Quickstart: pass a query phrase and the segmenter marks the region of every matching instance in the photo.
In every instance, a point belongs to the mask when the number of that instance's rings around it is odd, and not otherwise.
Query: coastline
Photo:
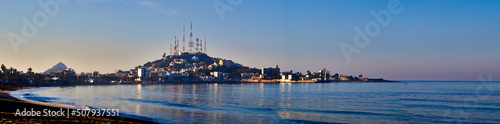
[[[148,120],[148,118],[142,119],[136,119],[138,118],[120,116],[114,117],[72,117],[68,118],[64,117],[24,117],[14,116],[17,109],[21,110],[25,108],[30,109],[32,108],[36,111],[41,111],[45,109],[51,109],[57,110],[61,108],[66,109],[66,108],[60,106],[56,106],[21,100],[14,97],[8,93],[18,90],[22,90],[35,88],[46,87],[74,86],[87,86],[83,84],[78,84],[76,85],[60,85],[38,86],[31,86],[27,85],[21,86],[0,86],[0,123],[26,123],[24,122],[33,123],[45,122],[58,123],[157,123]],[[183,84],[190,83],[194,84],[199,83],[350,83],[348,82],[357,83],[363,83],[363,81],[341,81],[319,82],[303,82],[299,81],[295,82],[281,82],[277,80],[262,80],[250,81],[247,80],[243,81],[228,81],[222,82],[218,81],[198,82],[187,82],[165,83],[148,83],[142,85],[163,84]],[[93,85],[136,85],[134,84],[90,84]],[[397,81],[384,81],[387,82],[399,82]]]
[[[247,79],[243,80],[237,82],[239,83],[351,83],[349,82],[356,83],[368,83],[385,82],[400,82],[398,81],[387,80],[371,81],[366,81],[356,80],[352,81],[334,80],[328,80],[324,81],[316,80],[308,80],[290,81],[282,81],[278,79],[274,79],[270,80],[266,79]]]
[[[29,109],[33,108],[33,110],[37,111],[41,111],[45,109],[55,110],[59,110],[61,107],[43,105],[35,103],[20,100],[8,94],[11,92],[17,90],[27,89],[34,88],[38,87],[26,87],[6,86],[2,86],[0,92],[0,104],[1,102],[0,111],[0,123],[126,123],[131,124],[152,123],[156,122],[142,120],[120,116],[108,117],[94,117],[90,116],[86,117],[80,117],[70,116],[69,118],[65,117],[51,117],[37,116],[31,117],[33,116],[25,117],[15,116],[16,110],[20,109],[20,110],[25,108]]]

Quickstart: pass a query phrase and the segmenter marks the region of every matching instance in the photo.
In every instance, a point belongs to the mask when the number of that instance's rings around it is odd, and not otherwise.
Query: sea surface
[[[380,83],[290,83],[268,84],[261,83],[241,84],[210,83],[204,84],[171,84],[149,85],[122,85],[88,86],[56,87],[23,90],[12,92],[11,95],[26,100],[30,100],[52,104],[79,107],[86,106],[105,109],[119,109],[120,114],[161,123],[470,123],[500,123],[500,82],[440,82],[404,81],[402,82]]]

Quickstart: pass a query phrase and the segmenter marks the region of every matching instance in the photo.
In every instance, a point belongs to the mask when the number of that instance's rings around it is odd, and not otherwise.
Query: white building
[[[195,56],[194,55],[191,59],[194,61],[199,61],[199,57]]]
[[[147,78],[151,77],[151,70],[149,69],[143,68],[139,68],[138,70],[138,74],[139,80],[142,78]]]
[[[282,77],[281,82],[291,82],[292,78],[292,74],[281,74]]]
[[[222,77],[222,74],[224,73],[220,72],[210,72],[211,75],[217,78],[220,77]]]

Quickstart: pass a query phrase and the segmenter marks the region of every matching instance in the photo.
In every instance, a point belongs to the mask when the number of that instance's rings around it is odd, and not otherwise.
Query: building
[[[322,68],[324,69],[320,69],[319,72],[319,77],[320,79],[318,80],[325,81],[329,81],[330,79],[330,71],[326,70],[326,68]]]
[[[200,79],[201,77],[202,81],[212,81],[215,79],[211,76],[201,76]]]
[[[181,65],[187,63],[187,60],[183,59],[174,59],[173,61],[169,63],[170,66],[174,66]]]
[[[165,75],[161,77],[160,76],[160,81],[163,82],[187,82],[189,80],[189,76],[188,74],[180,73],[170,73]]]
[[[280,77],[280,67],[279,69],[278,65],[276,65],[276,68],[268,67],[270,68],[262,68],[261,71],[262,76],[260,77],[265,78],[276,79]]]
[[[138,78],[139,80],[137,81],[141,81],[142,79],[146,79],[150,77],[151,77],[151,71],[150,69],[142,68],[138,68],[138,72],[137,73],[139,78]]]
[[[241,73],[241,77],[242,79],[246,79],[254,77],[257,77],[261,74],[257,73]]]
[[[353,76],[351,75],[341,75],[340,78],[341,81],[350,81],[354,80]]]
[[[184,59],[174,59],[173,63],[174,62],[176,64],[181,64],[186,63],[188,62]]]
[[[219,65],[232,66],[233,66],[234,62],[230,60],[224,60],[226,59],[222,60],[219,60]]]
[[[244,66],[238,63],[234,63],[233,65],[237,67],[242,67]]]
[[[211,75],[217,78],[217,77],[222,76],[222,72],[218,72],[216,71],[214,72],[210,72],[210,76]]]
[[[284,82],[290,82],[299,80],[299,76],[295,74],[287,73],[281,73],[283,74],[279,74],[281,75],[281,80],[279,81]]]
[[[369,78],[362,78],[361,80],[365,82],[381,82],[386,81],[384,79],[380,78],[371,79]]]
[[[230,74],[229,73],[217,72],[210,72],[210,73],[214,78],[215,76],[215,80],[216,79],[222,80],[229,79]]]
[[[164,77],[170,74],[169,72],[165,71],[160,71],[162,72],[158,72],[158,76],[160,77]]]
[[[191,59],[194,61],[199,61],[199,57],[195,56],[194,55]]]

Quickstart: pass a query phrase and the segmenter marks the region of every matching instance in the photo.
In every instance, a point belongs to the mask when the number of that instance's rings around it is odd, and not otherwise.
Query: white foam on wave
[[[55,107],[65,108],[74,109],[98,109],[89,106],[77,105],[75,103],[65,102],[45,102],[36,100],[28,99],[28,97],[36,96],[41,97],[45,97],[43,96],[38,96],[37,92],[41,92],[47,90],[52,90],[60,87],[40,87],[38,88],[33,88],[29,89],[17,90],[10,92],[9,95],[23,101],[25,101],[37,104]],[[137,119],[147,121],[158,122],[159,124],[159,121],[148,117],[137,115],[120,112],[120,116],[124,117]],[[32,96],[24,96],[28,94]]]
[[[42,87],[38,88],[33,88],[29,89],[17,90],[11,92],[8,94],[20,100],[34,103],[43,105],[57,107],[75,109],[89,109],[91,108],[87,106],[77,105],[75,103],[59,102],[44,102],[42,101],[29,99],[28,97],[32,97],[36,96],[41,97],[35,92],[38,92],[46,90],[50,90],[55,88],[57,87]],[[33,95],[35,96],[26,96],[26,94]]]

